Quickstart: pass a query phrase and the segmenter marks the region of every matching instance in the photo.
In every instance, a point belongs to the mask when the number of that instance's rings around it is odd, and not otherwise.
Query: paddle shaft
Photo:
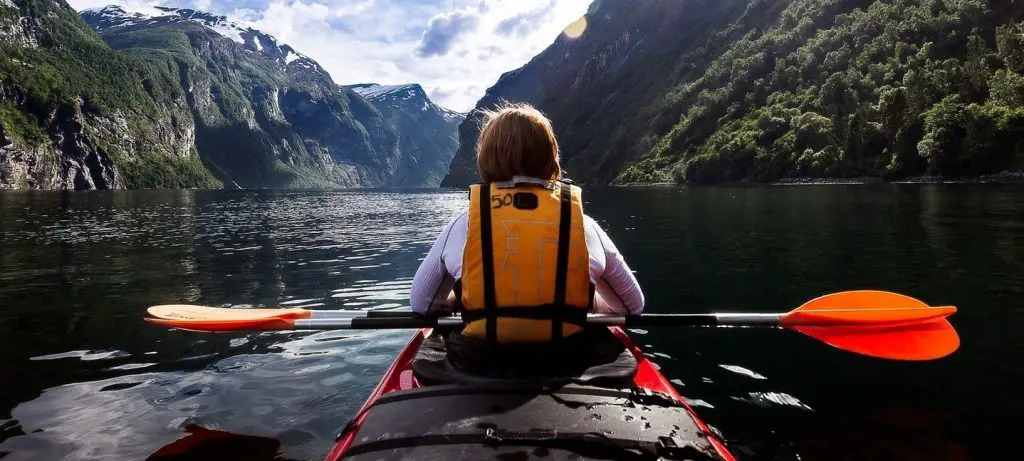
[[[648,314],[631,316],[592,314],[588,316],[587,323],[593,325],[637,327],[648,326],[681,326],[758,325],[769,326],[778,324],[780,314],[751,314],[729,313],[727,314]],[[294,329],[388,329],[450,327],[463,325],[463,320],[457,316],[438,317],[409,315],[408,313],[397,315],[393,312],[380,312],[376,314],[369,310],[366,316],[344,318],[340,317],[328,318],[296,319],[294,323]]]
[[[651,319],[659,325],[681,326],[718,325],[746,325],[777,324],[782,314],[772,313],[719,313],[715,314],[645,314],[633,316],[629,316],[602,314],[590,314],[588,323],[604,325],[622,325],[628,322],[640,322],[639,317],[645,317]],[[418,315],[409,310],[385,310],[347,311],[343,310],[323,311],[311,311],[311,320],[332,319],[369,318],[410,318],[417,317],[432,318],[428,315]],[[446,316],[440,316],[436,318],[446,318]]]
[[[630,315],[626,316],[610,314],[589,314],[588,323],[600,325],[641,326],[766,326],[784,324],[788,326],[801,326],[850,325],[849,314],[868,314],[873,317],[859,319],[857,323],[872,324],[897,324],[901,318],[914,322],[931,318],[945,317],[955,309],[950,307],[928,308],[909,308],[867,309],[862,308],[848,309],[828,309],[815,311],[801,312],[796,317],[792,313],[719,313],[697,314],[682,313]],[[346,311],[311,311],[309,319],[392,318],[401,319],[423,317],[429,318],[434,316],[417,314],[405,309],[388,310]],[[880,313],[886,313],[889,317],[876,317]],[[835,315],[840,315],[838,321]]]

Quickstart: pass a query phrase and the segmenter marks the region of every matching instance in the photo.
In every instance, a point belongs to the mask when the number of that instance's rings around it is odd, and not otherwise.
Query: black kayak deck
[[[346,453],[346,460],[449,460],[474,459],[506,461],[630,459],[643,460],[704,460],[719,459],[710,443],[684,406],[669,396],[634,390],[572,385],[551,389],[541,389],[531,386],[478,387],[459,385],[438,385],[422,388],[393,392],[381,397],[369,409],[352,445]]]
[[[570,384],[580,384],[607,387],[630,387],[637,372],[637,361],[629,349],[605,327],[587,329],[575,335],[550,343],[496,344],[464,337],[456,332],[445,334],[435,332],[424,339],[410,367],[421,385],[456,384],[485,387],[527,383],[537,386],[560,386]]]

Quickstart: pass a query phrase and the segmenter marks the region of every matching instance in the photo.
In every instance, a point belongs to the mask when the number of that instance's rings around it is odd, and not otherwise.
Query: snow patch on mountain
[[[241,34],[243,30],[235,24],[214,23],[216,24],[207,26],[221,35],[241,44],[245,45],[245,40]]]
[[[228,20],[225,16],[219,16],[193,10],[157,6],[153,7],[144,5],[132,5],[130,11],[121,6],[112,5],[99,9],[84,9],[81,14],[94,16],[97,30],[101,32],[106,29],[117,28],[163,22],[173,23],[178,22],[193,22],[204,26],[222,36],[244,45],[246,41],[242,34],[246,32],[259,32],[244,24]]]
[[[175,24],[188,22],[198,24],[215,33],[239,44],[247,51],[258,53],[275,62],[283,68],[326,73],[316,62],[285,44],[281,43],[274,37],[251,27],[247,24],[228,20],[226,17],[183,8],[132,6],[130,11],[121,6],[112,5],[103,8],[83,10],[81,14],[88,24],[102,35],[105,31],[122,30],[127,27],[143,27]]]
[[[385,96],[397,93],[403,90],[407,90],[407,96],[402,99],[407,99],[415,95],[415,84],[391,85],[369,84],[360,84],[349,87],[354,91],[368,100],[372,100],[381,98]]]
[[[442,116],[448,121],[463,120],[467,115],[467,114],[440,107],[439,108]]]
[[[410,100],[417,98],[422,100],[418,107],[406,105],[407,110],[416,110],[420,112],[435,111],[447,121],[461,121],[467,115],[438,106],[431,101],[419,84],[384,85],[372,83],[362,83],[345,86],[369,101],[377,103],[404,104],[409,104]],[[419,101],[411,101],[413,104]]]

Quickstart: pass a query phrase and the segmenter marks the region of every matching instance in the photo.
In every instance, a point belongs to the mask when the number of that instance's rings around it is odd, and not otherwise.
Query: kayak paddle
[[[814,299],[787,313],[646,314],[629,316],[596,314],[588,315],[587,323],[595,325],[638,327],[685,326],[760,326],[779,327],[794,330],[838,348],[875,357],[902,360],[931,360],[949,355],[959,347],[959,336],[946,318],[957,310],[954,306],[932,307],[917,299],[897,293],[871,290],[859,290],[830,294]],[[185,305],[164,305],[149,308],[150,322],[185,330],[210,332],[300,330],[425,328],[462,325],[462,319],[456,316],[442,317],[418,315],[407,310],[331,311],[308,310],[299,308],[273,309],[249,309],[221,308]]]

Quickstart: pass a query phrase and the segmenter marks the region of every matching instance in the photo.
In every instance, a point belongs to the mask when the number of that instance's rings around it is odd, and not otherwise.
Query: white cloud
[[[458,38],[472,32],[478,26],[478,18],[474,12],[460,10],[437,15],[431,18],[426,29],[416,47],[416,55],[421,57],[442,56],[448,53]]]
[[[518,68],[553,42],[562,29],[584,13],[591,0],[439,0],[432,2],[416,0],[235,0],[223,3],[206,0],[168,0],[161,4],[201,9],[199,3],[211,3],[212,12],[250,23],[319,62],[338,83],[376,82],[381,84],[420,83],[440,105],[462,111],[468,111],[502,73]],[[143,0],[70,0],[78,9],[110,3],[156,3]]]

